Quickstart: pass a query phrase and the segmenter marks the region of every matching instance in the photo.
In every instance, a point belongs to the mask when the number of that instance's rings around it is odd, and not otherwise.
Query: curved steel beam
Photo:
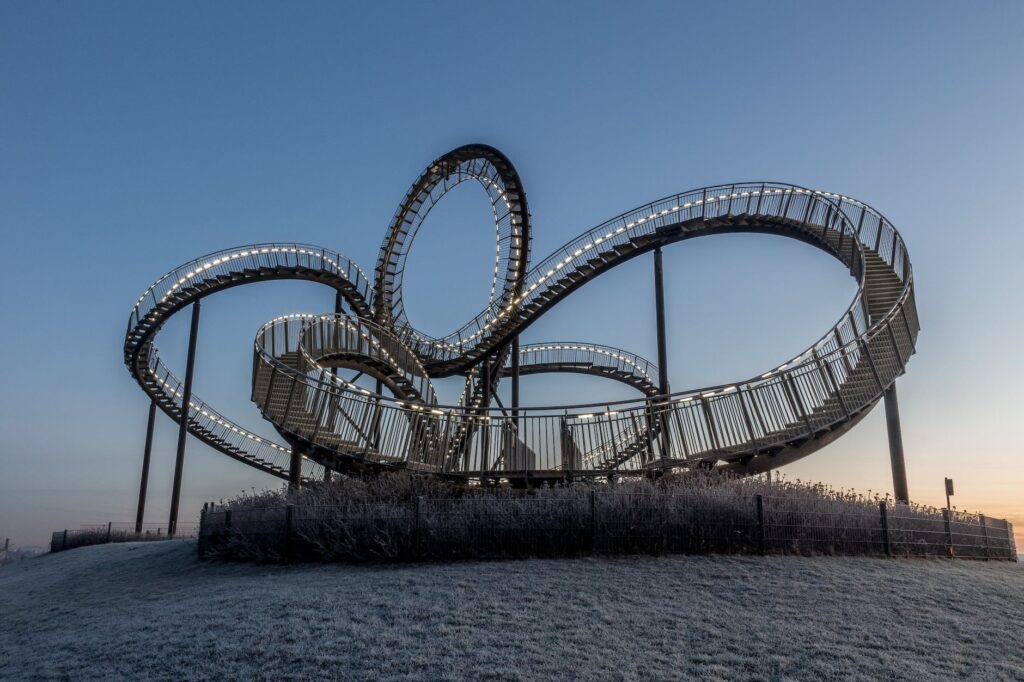
[[[132,311],[125,342],[125,362],[138,382],[169,415],[180,414],[180,383],[158,360],[152,341],[167,318],[199,298],[244,283],[274,279],[304,278],[332,286],[347,300],[353,316],[287,316],[265,325],[254,351],[253,400],[286,439],[329,467],[411,468],[445,476],[518,479],[568,477],[716,464],[757,472],[804,455],[853,427],[878,401],[912,356],[918,332],[912,273],[904,243],[889,221],[865,204],[845,196],[777,183],[746,183],[703,188],[668,197],[616,217],[574,239],[528,271],[529,215],[520,179],[506,157],[485,145],[468,145],[440,157],[421,175],[402,203],[384,241],[372,287],[356,266],[336,252],[304,245],[259,245],[212,254],[168,273],[145,292]],[[652,249],[694,237],[733,232],[767,232],[805,241],[840,259],[858,281],[858,293],[839,321],[806,350],[772,370],[739,383],[661,396],[655,386],[656,369],[638,356],[592,343],[534,344],[520,348],[520,372],[569,371],[611,377],[640,389],[645,399],[600,405],[518,408],[514,414],[488,405],[481,361],[486,359],[494,384],[507,370],[509,341],[574,290],[616,266]],[[430,210],[451,188],[469,179],[481,182],[491,199],[498,241],[496,274],[488,307],[458,331],[431,339],[409,326],[401,299],[402,273],[413,239]],[[267,443],[228,421],[193,398],[188,430],[223,452],[278,476],[285,469],[276,462],[289,449]],[[339,380],[329,368],[340,365],[364,369],[385,380],[398,398],[385,397]],[[439,406],[429,379],[459,373],[468,376],[467,404]]]

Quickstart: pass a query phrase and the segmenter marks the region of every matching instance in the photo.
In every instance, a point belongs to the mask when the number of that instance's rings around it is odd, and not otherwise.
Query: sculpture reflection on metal
[[[618,216],[572,240],[537,264],[529,267],[531,228],[524,188],[510,160],[485,144],[457,148],[431,163],[408,191],[386,233],[372,281],[346,256],[323,247],[286,243],[248,245],[211,254],[172,270],[147,289],[132,308],[124,346],[125,364],[153,402],[200,440],[237,460],[296,483],[336,471],[400,470],[487,482],[505,480],[514,484],[625,473],[652,474],[680,468],[722,466],[749,473],[766,471],[811,453],[850,429],[888,392],[895,407],[894,383],[913,353],[919,329],[911,268],[902,238],[881,213],[848,196],[777,183],[755,182],[702,188],[667,197]],[[690,238],[732,232],[781,234],[814,245],[842,262],[859,284],[856,296],[833,327],[803,352],[757,376],[730,384],[671,393],[667,384],[660,264],[661,247]],[[292,314],[269,321],[256,333],[251,398],[286,442],[276,443],[233,423],[192,394],[186,421],[180,409],[192,376],[180,381],[160,360],[153,340],[169,316],[209,295],[234,286],[276,279],[300,279],[321,282],[337,291],[336,311],[320,314]],[[413,328],[406,315],[402,290],[404,269],[415,237],[434,206],[452,189],[467,180],[481,184],[490,201],[496,240],[494,275],[486,308],[457,330],[436,338]],[[562,299],[608,269],[646,252],[655,252],[660,368],[631,352],[587,342],[518,343],[519,334]],[[547,372],[575,372],[607,377],[639,390],[641,398],[614,403],[527,408],[518,404],[518,376]],[[454,405],[439,405],[430,379],[455,375],[465,376],[464,398]],[[352,369],[378,380],[373,392],[343,377],[338,369]],[[513,383],[511,405],[498,402],[497,387],[507,376]],[[897,424],[892,458],[903,466]],[[905,479],[895,480],[898,498],[906,499]]]

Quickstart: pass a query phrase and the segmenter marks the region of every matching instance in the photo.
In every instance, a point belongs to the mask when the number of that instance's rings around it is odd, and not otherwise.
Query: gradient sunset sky
[[[372,271],[383,232],[405,190],[429,161],[461,143],[486,142],[509,154],[523,178],[534,219],[534,263],[569,239],[612,216],[668,194],[716,183],[771,179],[847,194],[880,209],[904,236],[914,268],[922,330],[917,353],[898,385],[911,498],[943,505],[943,477],[956,479],[955,506],[1013,520],[1024,549],[1024,443],[1022,439],[1024,303],[1024,3],[548,3],[67,3],[2,1],[0,7],[0,226],[3,236],[0,420],[0,533],[17,545],[43,545],[52,530],[134,518],[148,403],[123,366],[121,351],[128,310],[141,292],[163,272],[212,250],[257,242],[295,240],[336,248]],[[734,235],[683,242],[665,250],[671,384],[675,390],[743,379],[770,369],[808,346],[841,317],[856,288],[840,264],[806,245],[776,237]],[[493,263],[493,228],[482,192],[467,186],[441,204],[417,239],[406,276],[406,306],[412,321],[428,332],[448,332],[484,307]],[[252,338],[261,323],[281,313],[330,311],[332,294],[311,284],[271,283],[232,290],[204,301],[195,392],[228,416],[272,437],[249,398]],[[656,359],[650,257],[636,259],[584,287],[530,328],[522,341],[585,340],[619,346]],[[839,441],[782,471],[787,476],[863,491],[892,491],[882,407]],[[202,503],[281,483],[190,440],[184,476],[182,523],[194,520]],[[595,379],[524,378],[524,405],[632,397],[628,390]],[[177,428],[160,414],[146,521],[166,523]],[[188,315],[178,315],[157,340],[164,358],[183,375]]]

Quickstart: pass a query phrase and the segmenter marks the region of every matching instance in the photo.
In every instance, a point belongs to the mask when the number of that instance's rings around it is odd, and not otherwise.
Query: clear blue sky
[[[1024,527],[1024,447],[1021,440],[1022,234],[1020,203],[1024,190],[1024,3],[612,3],[601,5],[480,3],[66,3],[2,1],[0,5],[0,228],[3,236],[0,425],[0,532],[20,544],[40,544],[52,529],[134,517],[147,403],[121,362],[121,346],[130,305],[157,276],[188,259],[222,247],[269,240],[300,240],[337,248],[370,270],[394,207],[426,162],[461,143],[486,141],[508,153],[523,176],[534,218],[536,261],[574,235],[624,210],[670,193],[720,182],[779,179],[865,199],[888,216],[906,238],[917,279],[922,330],[918,353],[899,385],[912,498],[938,503],[945,474],[957,479],[959,506],[1012,516]],[[855,290],[839,264],[802,244],[765,236],[731,236],[681,243],[666,251],[672,385],[677,389],[749,377],[804,349],[839,317]],[[407,275],[409,317],[428,331],[443,332],[476,314],[485,302],[492,231],[481,195],[459,189],[418,238]],[[279,313],[329,310],[332,295],[314,286],[290,283],[234,289],[204,304],[196,392],[226,414],[267,432],[247,398],[252,337],[260,323]],[[589,284],[534,326],[523,341],[579,339],[618,345],[655,358],[649,258],[644,257]],[[891,488],[882,413],[880,409],[841,441],[784,471],[789,475],[865,490]],[[185,467],[183,517],[191,518],[202,501],[279,483],[192,442]],[[147,520],[166,521],[175,428],[160,414]],[[524,380],[524,403],[547,403],[594,395],[628,397],[616,386],[540,378]],[[161,353],[181,369],[187,320],[174,319],[160,338]]]

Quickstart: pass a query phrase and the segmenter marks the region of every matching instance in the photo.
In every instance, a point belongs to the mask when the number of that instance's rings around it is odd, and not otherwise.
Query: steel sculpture
[[[720,466],[747,473],[763,472],[803,457],[844,434],[885,397],[896,498],[908,499],[894,385],[914,351],[919,328],[911,267],[902,238],[881,213],[848,196],[779,183],[743,183],[703,188],[667,197],[615,217],[572,240],[536,265],[529,267],[531,228],[525,193],[515,167],[500,151],[484,145],[467,145],[436,159],[411,186],[387,231],[372,280],[350,260],[329,248],[289,243],[249,245],[209,254],[170,271],[145,290],[130,312],[123,360],[154,405],[180,424],[171,526],[175,524],[186,431],[220,452],[294,484],[332,476],[331,472],[401,470],[488,483],[504,480],[514,485],[621,474],[657,475],[673,469]],[[673,393],[668,389],[661,249],[688,238],[732,232],[770,233],[805,241],[840,260],[858,283],[858,292],[837,323],[809,348],[763,374],[735,383]],[[256,334],[251,398],[285,440],[275,443],[233,423],[190,392],[200,299],[233,286],[276,279],[301,279],[322,283],[337,291],[334,313],[288,315],[267,322]],[[496,238],[495,269],[487,308],[457,330],[436,338],[415,329],[406,316],[402,292],[403,273],[414,238],[432,209],[451,189],[467,180],[481,184],[490,201]],[[519,344],[519,335],[560,300],[607,270],[647,252],[654,252],[658,366],[627,351],[587,342]],[[550,407],[525,407],[519,404],[519,376],[545,372],[575,372],[606,377],[634,387],[643,397],[622,402]],[[193,307],[188,369],[181,381],[162,363],[153,341],[172,314]],[[455,405],[439,405],[430,379],[456,375],[466,377],[463,398]],[[373,392],[342,377],[338,368],[354,369],[377,380]],[[496,388],[505,377],[512,381],[511,404],[501,405]]]

